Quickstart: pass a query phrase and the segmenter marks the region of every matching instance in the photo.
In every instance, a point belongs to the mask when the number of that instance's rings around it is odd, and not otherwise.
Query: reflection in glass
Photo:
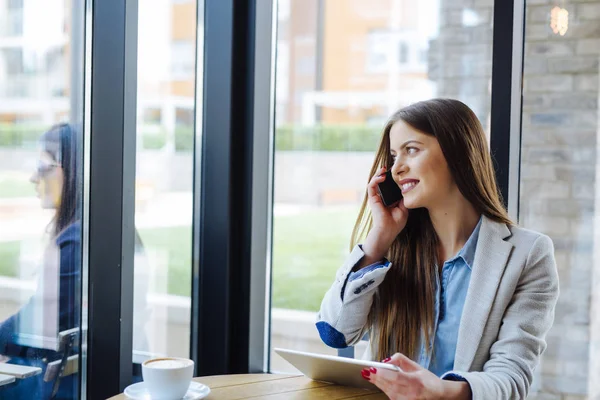
[[[43,209],[52,210],[54,214],[46,232],[48,239],[43,255],[41,268],[35,271],[37,287],[34,294],[20,311],[2,324],[4,328],[8,325],[12,325],[13,337],[14,342],[21,345],[46,349],[54,349],[57,344],[58,333],[76,327],[79,320],[77,288],[80,277],[81,241],[80,210],[80,189],[77,185],[77,176],[79,172],[77,148],[78,133],[68,124],[58,124],[43,134],[39,141],[40,154],[30,180],[34,187]]]
[[[82,189],[82,165],[81,98],[83,59],[78,43],[83,19],[72,7],[82,5],[70,0],[0,0],[0,227],[0,351],[0,373],[11,364],[39,367],[38,373],[0,387],[0,398],[21,399],[77,398],[79,394],[77,368],[81,302],[80,296],[82,245],[81,231]],[[71,363],[62,363],[73,355]]]
[[[57,124],[39,138],[39,153],[30,178],[42,209],[50,211],[51,218],[44,235],[46,245],[38,261],[30,268],[22,268],[19,272],[19,279],[9,278],[3,282],[9,290],[19,286],[31,289],[25,293],[20,293],[20,300],[28,300],[0,324],[0,351],[6,364],[41,367],[41,373],[35,376],[22,379],[11,385],[0,389],[0,393],[8,398],[36,398],[45,399],[57,394],[60,398],[73,398],[77,396],[78,384],[76,374],[65,376],[58,369],[65,352],[76,355],[78,343],[76,339],[80,322],[81,236],[81,188],[79,184],[80,166],[79,144],[80,133],[68,124]],[[26,284],[17,286],[18,280]],[[31,250],[23,247],[21,251]]]

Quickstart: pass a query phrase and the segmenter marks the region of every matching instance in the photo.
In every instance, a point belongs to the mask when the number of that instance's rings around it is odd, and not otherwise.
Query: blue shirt
[[[460,322],[470,280],[472,267],[481,223],[481,219],[466,243],[456,256],[445,262],[442,268],[441,279],[438,274],[435,308],[436,324],[433,348],[433,356],[431,360],[422,350],[420,363],[436,375],[440,376],[453,369]]]
[[[463,247],[453,258],[445,262],[442,268],[441,277],[437,274],[435,310],[435,322],[433,342],[429,344],[430,351],[426,351],[423,343],[418,359],[419,364],[439,376],[453,369],[460,322],[469,284],[482,218],[479,222]],[[377,263],[350,274],[348,281],[357,279],[365,275],[369,271],[386,266],[388,262],[383,263]]]

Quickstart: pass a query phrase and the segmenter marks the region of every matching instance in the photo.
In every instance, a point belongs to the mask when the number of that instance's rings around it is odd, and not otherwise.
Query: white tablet
[[[392,364],[349,358],[284,349],[278,348],[274,348],[275,352],[277,353],[300,371],[306,376],[314,380],[321,381],[330,382],[342,385],[370,389],[378,389],[373,384],[363,378],[361,374],[362,369],[371,367],[400,371],[400,368]]]

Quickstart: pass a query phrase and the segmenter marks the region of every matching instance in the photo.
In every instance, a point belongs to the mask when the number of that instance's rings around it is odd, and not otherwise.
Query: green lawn
[[[35,192],[33,184],[29,181],[29,177],[23,174],[0,174],[0,198],[30,197],[35,196]]]
[[[349,240],[356,213],[355,209],[343,208],[336,211],[330,211],[320,210],[302,213],[298,215],[277,217],[274,221],[274,239],[272,277],[272,307],[318,311],[323,296],[334,280],[335,272],[341,265],[348,252]]]
[[[150,229],[143,229],[139,231],[144,247],[150,250],[166,252],[169,267],[167,275],[167,292],[171,294],[186,296],[191,296],[191,258],[192,230],[191,226],[174,227]]]
[[[272,275],[272,307],[317,311],[323,295],[333,281],[335,274],[348,252],[348,243],[355,216],[355,209],[346,207],[335,210],[315,210],[293,215],[276,217],[274,221],[274,241]],[[191,280],[191,227],[170,227],[168,228],[142,229],[140,235],[145,247],[151,251],[163,251],[168,261],[169,268],[166,275],[168,293],[185,296],[190,296]],[[0,276],[16,276],[20,247],[20,242],[2,242],[0,246]]]
[[[18,241],[12,241],[8,242],[0,242],[0,276],[7,276],[12,277],[17,276],[18,271],[17,270],[19,261],[20,247],[21,243]]]

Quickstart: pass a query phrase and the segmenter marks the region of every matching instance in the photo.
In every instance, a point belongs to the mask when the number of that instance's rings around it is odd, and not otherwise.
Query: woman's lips
[[[418,180],[402,180],[399,185],[403,194],[407,193],[413,189],[419,182]]]

